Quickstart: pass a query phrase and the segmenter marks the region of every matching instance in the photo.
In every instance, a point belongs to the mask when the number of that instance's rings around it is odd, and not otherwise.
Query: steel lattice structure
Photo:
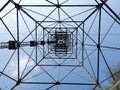
[[[0,87],[5,88],[5,90],[28,90],[26,89],[35,90],[84,90],[82,89],[100,90],[104,89],[107,84],[109,79],[117,81],[114,71],[112,71],[113,67],[118,64],[119,60],[120,48],[120,41],[119,43],[120,35],[120,21],[119,12],[120,10],[116,11],[109,4],[109,0],[90,0],[86,1],[72,0],[42,0],[38,1],[34,0],[34,1],[30,0],[26,2],[23,0],[16,2],[13,0],[4,0],[2,5],[0,7],[0,16],[1,14],[0,23],[0,69]],[[107,75],[108,72],[111,75]]]

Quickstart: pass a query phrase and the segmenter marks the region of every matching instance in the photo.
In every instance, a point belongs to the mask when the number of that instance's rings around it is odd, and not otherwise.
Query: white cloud
[[[22,0],[13,0],[14,2],[18,3]]]
[[[16,61],[11,61],[8,71],[10,75],[10,76],[14,77],[14,78],[18,76],[18,62]],[[20,71],[21,73],[24,69],[27,63],[28,59],[28,57],[20,57]],[[29,68],[33,66],[34,64],[34,62],[28,62],[30,63],[26,66]]]

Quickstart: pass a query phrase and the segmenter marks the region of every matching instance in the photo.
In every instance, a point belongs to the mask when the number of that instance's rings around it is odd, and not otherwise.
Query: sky
[[[64,90],[92,90],[96,85],[73,85],[75,84],[66,85],[63,83],[85,83],[95,84],[97,79],[102,89],[103,88],[110,87],[109,80],[107,78],[112,75],[108,75],[115,67],[120,65],[119,54],[120,56],[120,42],[118,42],[120,38],[120,20],[116,19],[116,17],[104,4],[101,10],[101,17],[100,15],[100,11],[99,9],[95,11],[97,3],[93,0],[48,0],[50,1],[44,0],[13,0],[13,4],[11,1],[0,13],[0,72],[0,87],[4,90],[10,90],[12,87],[15,90]],[[40,43],[43,39],[46,43],[49,40],[51,40],[57,31],[62,32],[66,32],[70,38],[69,45],[70,43],[70,50],[68,50],[66,55],[60,52],[55,53],[54,44],[52,45],[47,44],[43,45],[39,45],[34,47],[30,47],[30,41],[36,41]],[[120,1],[116,0],[109,0],[105,3],[118,15],[120,13],[119,6]],[[15,40],[21,42],[22,45],[19,49],[11,50],[8,49],[8,41],[13,41]],[[72,6],[56,8],[56,6],[44,6],[46,5],[61,4],[66,5],[81,5],[77,7],[72,7]],[[23,7],[18,10],[18,16],[17,14],[17,10],[14,4],[15,2]],[[0,10],[7,1],[8,0],[0,0]],[[15,86],[17,81],[21,80],[21,83],[17,86]],[[94,6],[82,7],[82,5],[92,5]],[[98,85],[94,90],[99,90],[100,88]],[[56,85],[54,83],[60,83],[59,82],[64,84]],[[28,6],[26,5],[39,5],[37,6]],[[99,49],[97,45],[101,44],[100,45],[100,51]],[[99,4],[102,1],[97,0]],[[38,6],[40,5],[45,5],[42,7]],[[61,23],[57,22],[59,21],[64,21]],[[29,84],[32,83],[36,82],[36,84]],[[47,84],[49,82],[54,84]],[[37,84],[43,82],[43,84]],[[98,65],[98,60],[99,62],[99,68]],[[78,24],[80,26],[78,29]],[[84,44],[84,47],[81,45]],[[5,46],[5,48],[2,47]]]

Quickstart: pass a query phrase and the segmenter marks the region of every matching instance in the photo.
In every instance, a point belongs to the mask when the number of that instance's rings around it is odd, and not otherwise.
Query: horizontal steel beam
[[[60,7],[94,7],[98,5],[96,5],[60,5]],[[20,6],[27,7],[57,7],[57,5],[22,5]]]

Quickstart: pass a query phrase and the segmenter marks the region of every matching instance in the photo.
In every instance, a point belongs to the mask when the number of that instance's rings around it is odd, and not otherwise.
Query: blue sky
[[[44,90],[48,88],[51,90],[87,90],[91,88],[91,90],[95,87],[96,82],[98,79],[99,85],[94,89],[96,90],[102,88],[108,87],[111,85],[107,82],[110,80],[103,81],[110,76],[107,75],[120,63],[119,57],[120,53],[120,41],[119,43],[120,35],[120,22],[115,16],[104,4],[101,9],[101,13],[99,9],[96,10],[97,1],[91,0],[48,0],[50,1],[42,0],[21,0],[19,4],[19,0],[12,0],[14,1],[9,3],[0,13],[1,20],[0,21],[0,46],[1,44],[0,53],[0,70],[1,74],[0,79],[0,87],[4,90],[9,90],[15,86],[14,90]],[[40,45],[34,47],[30,47],[29,44],[30,41],[35,41],[39,42],[45,40],[46,42],[52,38],[52,34],[54,35],[56,31],[63,32],[67,32],[71,38],[70,41],[70,50],[68,51],[66,56],[57,52],[59,56],[56,56],[55,52],[52,45],[45,44],[44,46]],[[109,0],[105,3],[118,15],[120,13],[119,6],[120,1],[116,0]],[[10,50],[6,47],[3,49],[2,45],[8,45],[8,41],[12,41],[16,40],[22,43],[20,49]],[[8,0],[0,0],[0,10],[7,1]],[[83,7],[81,6],[77,7],[67,6],[68,5],[92,5],[94,6]],[[14,3],[21,5],[20,9],[18,11],[18,16]],[[63,7],[57,8],[53,4],[57,5],[63,3]],[[28,5],[51,5],[49,6],[42,6],[44,7],[37,6],[33,7]],[[76,83],[79,84],[87,84],[89,83],[93,85],[73,85]],[[20,81],[20,85],[16,86],[15,85],[17,81]],[[63,84],[54,85],[55,83],[59,83],[59,82]],[[100,45],[100,51],[99,49],[97,45],[101,44]],[[102,1],[98,0],[98,4]],[[57,22],[59,21],[64,21],[61,23]],[[98,74],[98,67],[100,72]],[[99,68],[98,66],[98,60],[99,61]],[[43,84],[37,84],[41,82]],[[64,83],[70,83],[67,85]],[[84,33],[84,38],[82,37]],[[68,65],[70,67],[65,67]],[[74,84],[69,84],[73,82]],[[81,45],[84,44],[84,47]]]

